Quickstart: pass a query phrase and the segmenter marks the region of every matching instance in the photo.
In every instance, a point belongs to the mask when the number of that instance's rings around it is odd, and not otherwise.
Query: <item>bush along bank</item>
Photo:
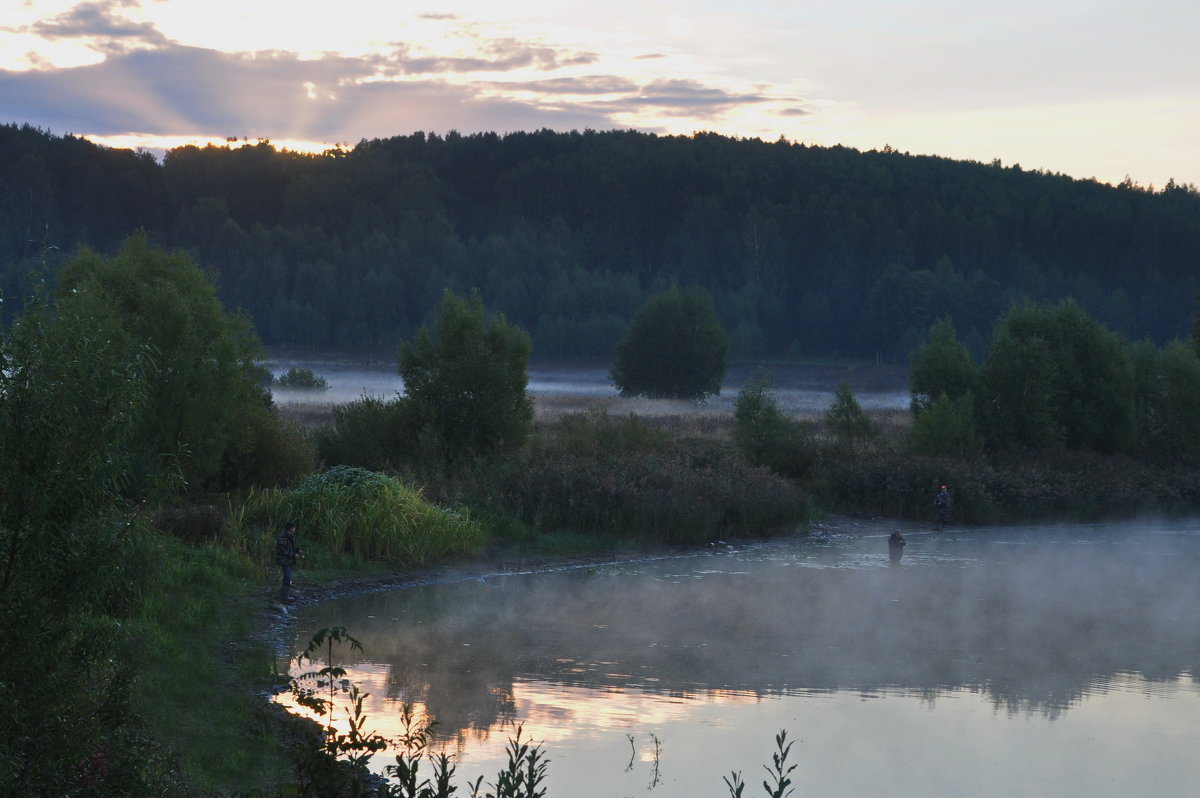
[[[895,437],[851,444],[827,439],[814,441],[817,463],[802,481],[817,504],[828,511],[864,513],[909,520],[933,519],[933,498],[941,484],[949,485],[953,498],[952,521],[969,524],[1131,517],[1140,514],[1193,514],[1200,506],[1200,461],[1181,462],[1169,466],[1125,456],[1072,451],[978,454],[970,457],[916,454],[907,449],[904,439]]]
[[[572,536],[582,549],[602,543],[667,544],[701,544],[722,536],[759,537],[796,528],[810,519],[811,507],[803,487],[761,466],[748,463],[729,440],[721,437],[673,435],[636,416],[615,417],[601,411],[566,415],[554,424],[538,429],[525,447],[500,457],[482,457],[450,464],[414,451],[405,464],[403,452],[391,458],[411,482],[422,484],[428,496],[439,504],[470,507],[474,515],[486,519],[494,537],[527,543]],[[344,452],[334,437],[334,451]]]

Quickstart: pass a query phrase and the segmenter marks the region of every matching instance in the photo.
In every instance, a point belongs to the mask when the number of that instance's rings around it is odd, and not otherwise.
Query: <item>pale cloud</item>
[[[766,102],[769,98],[756,94],[742,94],[732,93],[691,80],[677,79],[651,82],[636,96],[625,99],[623,103],[640,106],[654,106],[670,112],[691,111],[697,108],[704,108],[716,111],[727,109],[733,106]]]
[[[588,76],[553,78],[520,82],[496,82],[489,84],[492,89],[514,92],[518,91],[536,94],[559,95],[633,94],[639,90],[638,84],[629,78],[611,75],[586,75]]]
[[[410,56],[411,50],[407,45],[397,45],[396,66],[405,74],[465,73],[533,69],[539,71],[550,71],[565,67],[586,65],[596,62],[596,54],[585,52],[574,52],[557,48],[535,45],[511,39],[478,42],[476,57],[464,57]]]
[[[1169,177],[1200,183],[1200,64],[1192,39],[1200,24],[1200,4],[1168,0],[1015,0],[1001,4],[964,4],[959,0],[855,0],[761,0],[742,6],[708,0],[622,0],[582,6],[572,0],[497,5],[491,0],[448,0],[423,11],[365,0],[343,0],[317,17],[290,2],[231,0],[22,0],[6,8],[0,31],[0,118],[113,141],[237,135],[312,142],[348,141],[413,132],[630,127],[677,134],[702,130],[876,149],[886,144],[914,151],[989,161],[995,157],[1079,175],[1162,183]]]
[[[162,46],[169,42],[151,23],[133,21],[119,15],[118,9],[129,8],[135,5],[127,0],[96,1],[84,3],[47,19],[38,21],[26,28],[29,33],[52,41],[58,39],[91,39],[104,49],[123,51],[137,45]]]

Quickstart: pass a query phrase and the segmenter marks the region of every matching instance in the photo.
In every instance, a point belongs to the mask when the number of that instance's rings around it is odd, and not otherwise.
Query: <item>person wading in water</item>
[[[888,540],[889,554],[891,564],[899,564],[903,555],[903,551],[906,544],[906,540],[897,529],[890,536]]]
[[[934,498],[935,516],[936,527],[939,532],[944,530],[948,517],[951,502],[951,498],[946,485],[942,485],[939,491]]]

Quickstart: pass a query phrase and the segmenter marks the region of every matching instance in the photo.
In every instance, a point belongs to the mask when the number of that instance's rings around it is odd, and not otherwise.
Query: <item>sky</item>
[[[531,130],[636,129],[669,135],[711,131],[731,136],[899,151],[1013,165],[1117,184],[1128,177],[1142,187],[1200,183],[1200,6],[1193,0],[906,0],[743,0],[533,1],[271,0],[0,0],[0,123],[27,123],[56,134],[76,134],[106,145],[161,151],[182,144],[268,139],[278,147],[315,151],[418,131],[434,133]]]

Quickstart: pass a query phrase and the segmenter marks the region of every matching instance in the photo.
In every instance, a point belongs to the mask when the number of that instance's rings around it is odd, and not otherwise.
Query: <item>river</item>
[[[542,746],[549,759],[548,798],[684,797],[729,795],[722,778],[740,770],[748,785],[744,796],[759,796],[777,731],[788,730],[796,796],[1090,796],[1179,796],[1200,794],[1200,770],[1193,765],[1200,703],[1200,521],[1162,521],[932,531],[906,526],[908,544],[900,564],[889,564],[886,541],[891,525],[843,520],[816,527],[812,535],[680,555],[533,572],[508,564],[490,575],[350,596],[294,611],[295,650],[318,628],[344,625],[363,645],[362,654],[346,661],[350,679],[367,689],[370,726],[392,736],[402,702],[438,721],[438,747],[456,755],[460,776],[494,781],[515,724]]]

